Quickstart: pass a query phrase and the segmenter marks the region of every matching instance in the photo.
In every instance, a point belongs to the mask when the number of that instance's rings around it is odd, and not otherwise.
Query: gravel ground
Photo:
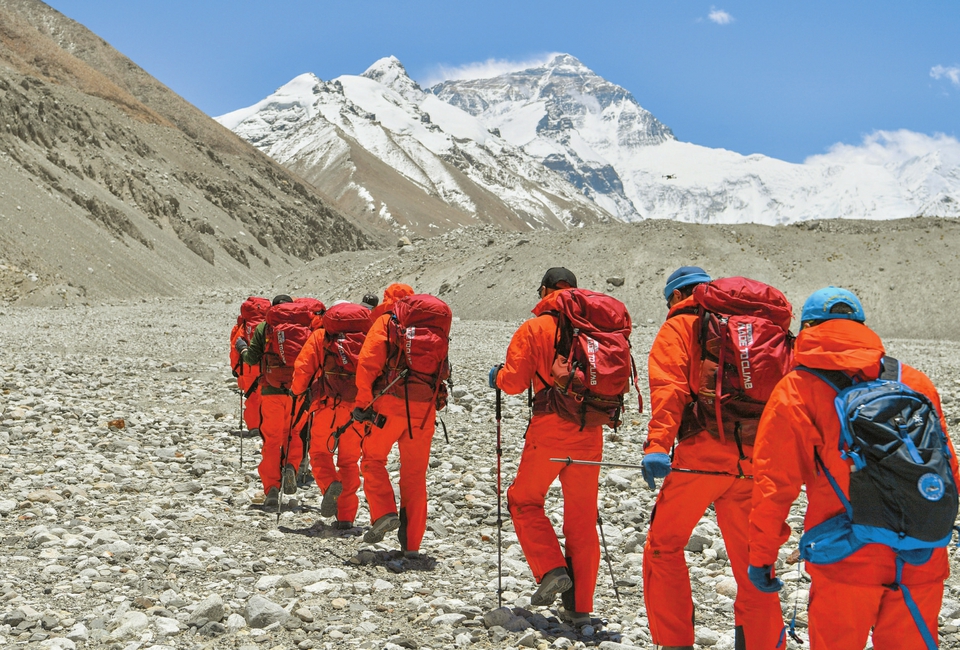
[[[61,309],[8,308],[0,313],[0,344],[10,352],[0,370],[0,644],[52,648],[321,648],[650,647],[641,591],[642,544],[653,495],[634,470],[605,471],[600,478],[604,531],[621,599],[618,604],[606,565],[601,566],[593,625],[578,632],[558,622],[555,609],[531,607],[528,599],[535,586],[508,519],[503,531],[504,604],[513,609],[497,611],[495,422],[485,371],[501,357],[518,322],[456,321],[453,332],[454,402],[444,415],[450,443],[437,433],[429,476],[430,519],[420,561],[398,559],[395,537],[371,547],[361,541],[362,528],[336,532],[318,518],[319,494],[315,486],[302,488],[279,519],[262,509],[256,469],[258,441],[246,439],[241,465],[239,439],[229,433],[238,427],[238,399],[226,360],[226,340],[240,293],[210,292],[190,300],[153,300]],[[690,542],[688,555],[698,608],[697,647],[732,650],[732,598],[736,590],[712,511],[707,513]],[[960,343],[892,340],[889,351],[930,374],[939,387],[954,431],[960,424]],[[646,419],[633,408],[622,431],[607,433],[606,460],[639,463]],[[503,423],[505,488],[515,472],[528,410],[520,398],[507,398]],[[960,581],[951,577],[940,622],[944,648],[960,648]],[[808,581],[785,566],[784,612],[805,601]],[[642,369],[656,325],[637,327],[633,344]],[[547,497],[550,516],[559,524],[562,513],[558,488]],[[789,521],[799,530],[801,510]],[[362,508],[357,524],[369,519]]]

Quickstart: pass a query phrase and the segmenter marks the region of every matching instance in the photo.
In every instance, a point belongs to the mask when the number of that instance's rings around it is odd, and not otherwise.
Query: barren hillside
[[[337,251],[366,247],[373,241],[357,225],[332,208],[319,192],[225,130],[83,27],[36,0],[10,0],[0,6],[0,265],[0,298],[56,303],[66,297],[176,295],[190,287],[261,281],[299,262]]]

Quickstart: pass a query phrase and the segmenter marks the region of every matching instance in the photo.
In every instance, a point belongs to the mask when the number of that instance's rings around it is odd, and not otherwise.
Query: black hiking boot
[[[276,486],[269,488],[264,498],[262,505],[265,507],[270,507],[274,508],[278,507],[279,503],[279,490]]]
[[[338,481],[333,481],[324,492],[320,507],[320,515],[323,517],[330,517],[336,515],[337,511],[338,498],[342,492],[342,482]]]
[[[339,530],[349,530],[354,528],[354,522],[350,521],[335,521],[334,527]]]
[[[376,543],[381,542],[387,532],[395,530],[400,527],[400,517],[395,513],[389,513],[382,516],[376,520],[370,530],[365,533],[363,538],[365,543]]]
[[[536,591],[531,598],[531,604],[537,606],[547,606],[553,604],[557,595],[568,590],[572,587],[573,583],[565,567],[558,567],[549,571],[542,579]]]

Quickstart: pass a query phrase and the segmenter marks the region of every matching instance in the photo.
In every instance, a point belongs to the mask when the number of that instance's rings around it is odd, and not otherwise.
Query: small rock
[[[282,624],[289,616],[285,609],[279,605],[259,595],[253,595],[247,603],[245,608],[244,617],[248,625],[252,628],[264,628],[273,623],[278,623]]]
[[[606,282],[615,287],[619,287],[623,286],[625,282],[625,278],[620,276],[607,277]]]

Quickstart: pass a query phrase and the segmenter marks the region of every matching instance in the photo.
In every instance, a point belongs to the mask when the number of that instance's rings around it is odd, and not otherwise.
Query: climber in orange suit
[[[529,424],[516,477],[507,491],[508,507],[519,542],[539,587],[532,597],[533,605],[551,605],[559,593],[563,606],[561,613],[568,622],[577,626],[589,625],[600,560],[600,550],[597,530],[599,466],[565,465],[549,461],[550,457],[570,457],[588,461],[602,461],[602,426],[582,427],[555,414],[535,412]],[[495,366],[490,372],[490,384],[509,394],[522,394],[532,385],[535,393],[551,385],[558,323],[552,312],[559,292],[577,287],[575,274],[557,266],[547,271],[538,290],[539,301],[532,311],[535,317],[524,322],[512,337],[503,367]],[[563,493],[565,549],[561,549],[557,535],[544,510],[545,498],[552,482],[559,477]]]
[[[664,648],[692,649],[695,637],[693,600],[684,551],[692,532],[710,504],[714,504],[718,523],[738,588],[734,608],[737,650],[773,650],[779,641],[784,627],[778,595],[761,593],[748,580],[747,534],[753,481],[735,477],[741,472],[752,476],[752,447],[744,446],[744,461],[733,439],[724,441],[704,431],[684,438],[674,449],[684,411],[700,383],[699,317],[694,311],[693,288],[711,279],[700,267],[682,267],[669,277],[664,293],[669,307],[667,319],[657,334],[648,357],[651,415],[644,450],[644,476],[653,489],[655,478],[665,478],[656,501],[644,549],[643,574],[644,599],[653,642]],[[687,469],[728,474],[724,476],[670,472],[671,465]]]

